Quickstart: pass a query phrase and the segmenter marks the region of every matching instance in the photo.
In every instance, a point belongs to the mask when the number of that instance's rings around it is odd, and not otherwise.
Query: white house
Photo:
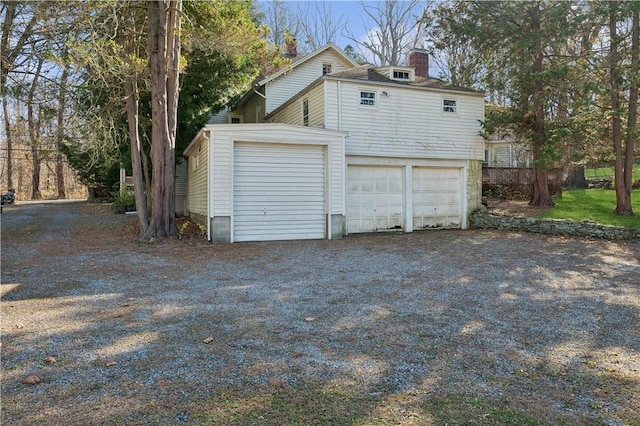
[[[484,94],[476,91],[449,85],[428,76],[428,57],[424,51],[412,51],[409,66],[377,67],[370,65],[359,66],[332,43],[296,61],[287,68],[262,79],[231,108],[215,117],[201,131],[185,151],[187,170],[186,212],[207,226],[209,239],[215,242],[230,242],[287,239],[338,238],[346,234],[395,230],[407,232],[430,228],[467,228],[469,214],[481,205],[481,172],[484,150],[479,121],[484,118]]]

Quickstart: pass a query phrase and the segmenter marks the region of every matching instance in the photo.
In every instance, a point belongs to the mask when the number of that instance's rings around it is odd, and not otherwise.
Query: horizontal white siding
[[[178,164],[176,166],[175,189],[175,205],[176,213],[183,215],[188,214],[187,206],[186,202],[187,198],[187,162],[183,160]]]
[[[193,150],[191,154],[188,158],[187,170],[188,176],[187,194],[188,210],[190,212],[206,216],[207,212],[207,188],[208,166],[208,145],[206,140],[199,142],[199,147]]]
[[[356,155],[415,158],[454,159],[469,159],[482,160],[484,154],[483,147],[483,139],[478,135],[481,129],[478,120],[483,119],[484,103],[483,97],[462,93],[449,93],[372,84],[347,81],[327,81],[327,103],[326,128],[338,129],[350,132],[346,144],[346,155]],[[376,91],[376,107],[371,107],[359,105],[360,90]],[[442,113],[442,99],[456,99],[458,113]]]
[[[308,92],[306,96],[301,97],[291,102],[274,114],[271,118],[273,122],[297,125],[303,125],[303,103],[304,99],[308,99],[309,103],[309,127],[322,127],[324,124],[324,112],[325,108],[324,101],[324,85],[320,84]]]
[[[207,124],[227,124],[229,121],[229,116],[230,114],[228,110],[225,109],[211,116],[208,121]]]
[[[266,87],[267,105],[267,113],[271,112],[323,75],[322,70],[323,63],[331,63],[333,72],[341,71],[353,67],[332,50],[327,50],[299,65],[294,68],[287,74],[283,75],[268,83]]]

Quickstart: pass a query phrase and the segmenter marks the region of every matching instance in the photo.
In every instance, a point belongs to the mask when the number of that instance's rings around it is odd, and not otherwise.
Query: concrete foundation
[[[345,216],[338,214],[332,214],[331,217],[331,227],[330,231],[331,239],[338,239],[342,238],[345,233]]]
[[[211,241],[214,243],[231,243],[231,224],[230,217],[226,216],[217,216],[212,218],[211,219]]]

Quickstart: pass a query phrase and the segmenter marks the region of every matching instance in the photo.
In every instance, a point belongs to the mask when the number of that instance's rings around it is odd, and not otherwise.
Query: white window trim
[[[192,157],[193,161],[191,163],[191,167],[192,171],[196,171],[199,167],[199,159],[201,151],[201,147],[199,147],[196,153]]]
[[[411,69],[396,68],[392,68],[390,72],[390,78],[397,81],[414,81],[415,79],[415,71]],[[394,73],[402,73],[407,75],[407,78],[403,78],[395,77]]]
[[[442,114],[453,115],[458,115],[460,106],[460,103],[458,98],[444,98],[443,96],[441,103],[441,112]],[[445,108],[445,102],[448,101],[454,101],[455,103],[455,111],[446,111]]]
[[[322,69],[323,75],[327,75],[324,73],[325,67],[326,66],[328,66],[330,69],[329,73],[326,74],[329,74],[333,72],[334,64],[329,62],[323,62],[322,65]]]
[[[358,104],[359,107],[372,109],[377,109],[379,96],[377,90],[367,89],[358,89],[358,96],[357,100]],[[371,105],[369,104],[362,104],[362,99],[363,101],[362,94],[364,92],[369,93],[373,93],[374,95],[373,102],[375,102]]]

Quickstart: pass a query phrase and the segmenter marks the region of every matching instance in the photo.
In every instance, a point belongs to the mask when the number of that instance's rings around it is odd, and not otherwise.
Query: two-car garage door
[[[312,239],[321,239],[325,237],[325,147],[317,145],[305,145],[250,143],[235,142],[234,147],[233,194],[233,204],[234,214],[233,227],[234,241],[254,241]]]
[[[408,214],[412,219],[412,226],[414,230],[430,228],[459,228],[461,223],[461,168],[397,166],[398,167],[349,165],[347,173],[346,203],[347,229],[348,233],[356,233],[392,230],[405,230],[405,218]],[[411,188],[410,194],[406,194],[405,173],[406,167],[410,168],[409,173]]]

